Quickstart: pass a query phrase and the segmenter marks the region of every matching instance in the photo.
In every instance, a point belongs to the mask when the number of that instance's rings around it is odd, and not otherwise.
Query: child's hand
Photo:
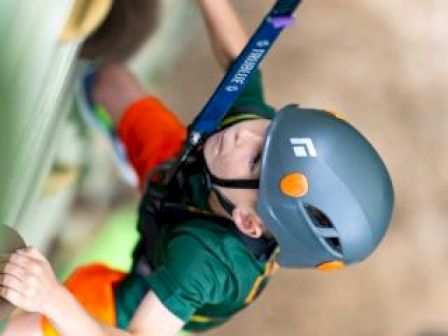
[[[0,296],[7,300],[16,306],[26,311],[44,313],[51,299],[61,286],[58,282],[50,265],[46,258],[34,247],[28,247],[23,249],[18,250],[12,254],[0,256]]]

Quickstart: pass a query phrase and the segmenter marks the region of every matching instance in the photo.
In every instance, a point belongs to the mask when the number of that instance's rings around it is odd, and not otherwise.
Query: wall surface
[[[68,108],[66,97],[72,67],[80,41],[61,42],[59,38],[71,9],[71,1],[62,1],[48,0],[43,2],[11,1],[7,0],[0,3],[0,95],[2,103],[0,114],[0,167],[0,222],[15,227],[19,227],[28,214],[38,195],[44,179],[52,165],[61,122],[67,116]]]

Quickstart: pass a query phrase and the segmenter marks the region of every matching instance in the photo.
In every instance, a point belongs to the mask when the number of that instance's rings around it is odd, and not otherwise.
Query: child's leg
[[[148,96],[138,81],[122,64],[111,64],[103,67],[98,74],[97,82],[93,91],[93,98],[97,104],[102,106],[116,123],[119,136],[125,145],[128,158],[138,174],[141,188],[143,188],[146,176],[151,170],[161,163],[178,154],[186,137],[186,129],[174,114],[163,105],[157,98]]]
[[[131,104],[145,97],[147,94],[137,79],[123,64],[117,63],[112,63],[105,65],[99,69],[96,79],[96,82],[92,93],[92,97],[95,102],[105,108],[105,109],[116,125],[118,124],[122,116]]]

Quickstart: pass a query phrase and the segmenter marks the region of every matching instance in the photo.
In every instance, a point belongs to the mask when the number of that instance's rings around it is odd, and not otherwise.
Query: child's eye
[[[259,152],[250,162],[250,166],[251,170],[254,170],[259,161],[261,157],[261,152]]]

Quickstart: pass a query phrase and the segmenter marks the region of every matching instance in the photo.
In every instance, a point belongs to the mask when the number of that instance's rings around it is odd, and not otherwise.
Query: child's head
[[[249,235],[256,237],[268,231],[276,238],[280,248],[279,264],[286,267],[311,267],[330,268],[361,261],[372,253],[381,240],[389,224],[393,205],[393,190],[389,175],[381,159],[369,142],[354,128],[342,119],[324,111],[299,108],[295,106],[288,106],[277,113],[273,121],[262,119],[242,122],[217,133],[208,139],[204,148],[204,156],[214,184],[214,202],[222,204],[233,219],[240,230]],[[256,185],[253,180],[260,180],[259,189],[253,189]]]
[[[212,175],[224,180],[258,180],[260,177],[260,163],[268,128],[271,122],[269,119],[254,119],[240,122],[212,135],[206,142],[204,148],[204,155],[208,169]],[[231,216],[238,228],[244,233],[253,237],[260,237],[265,230],[261,220],[256,211],[256,203],[258,199],[258,190],[253,188],[231,188],[214,185],[214,189],[232,204],[236,207],[228,211],[228,216]],[[211,193],[211,197],[212,209],[214,204],[219,203],[215,193]]]

